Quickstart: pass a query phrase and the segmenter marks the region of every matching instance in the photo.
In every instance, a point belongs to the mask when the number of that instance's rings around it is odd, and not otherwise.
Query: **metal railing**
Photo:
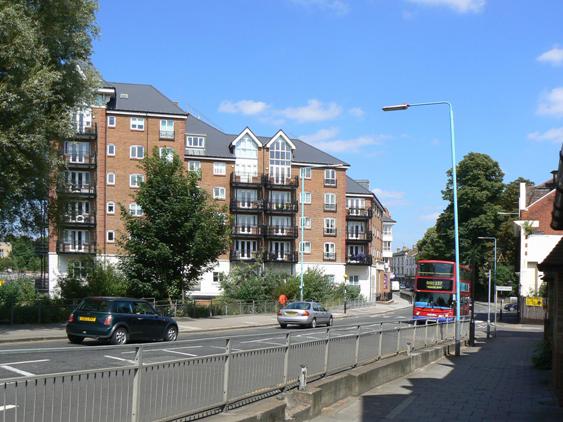
[[[13,410],[2,414],[6,421],[127,421],[138,422],[204,416],[233,408],[247,402],[284,391],[297,385],[302,368],[306,368],[306,380],[310,381],[400,354],[407,354],[426,347],[454,342],[455,335],[454,322],[414,324],[396,322],[385,323],[340,326],[306,332],[307,336],[302,336],[302,330],[287,331],[272,339],[272,333],[264,334],[266,346],[244,349],[240,345],[252,343],[254,335],[180,341],[164,349],[158,344],[41,349],[7,350],[0,351],[0,356],[23,352],[32,358],[39,353],[81,354],[131,353],[129,359],[122,359],[123,366],[110,368],[88,369],[22,377],[3,378],[0,382],[0,403]],[[186,356],[170,359],[154,358],[155,353],[177,347],[189,350],[197,342],[199,348],[206,341],[224,345],[218,353],[192,357]],[[468,339],[469,321],[463,320],[460,325],[462,339]]]

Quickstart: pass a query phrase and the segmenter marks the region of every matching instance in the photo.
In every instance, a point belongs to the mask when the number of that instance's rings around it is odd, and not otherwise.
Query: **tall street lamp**
[[[425,106],[444,105],[448,106],[449,110],[450,124],[451,152],[453,188],[454,216],[455,258],[455,275],[456,297],[456,309],[455,332],[455,355],[458,356],[461,354],[461,342],[460,319],[460,274],[459,241],[458,218],[457,189],[457,178],[455,152],[455,140],[454,119],[453,108],[450,102],[446,101],[438,101],[434,102],[429,102],[409,104],[408,103],[383,107],[383,111],[397,111],[406,110],[411,107]]]
[[[484,236],[479,236],[478,239],[483,240],[494,240],[494,253],[493,276],[493,281],[495,296],[495,308],[494,325],[495,337],[496,335],[497,311],[496,306],[497,308],[496,297],[496,288],[497,266],[497,241],[496,237]],[[490,277],[489,280],[488,303],[488,312],[489,314],[487,328],[487,337],[489,337],[490,333]]]

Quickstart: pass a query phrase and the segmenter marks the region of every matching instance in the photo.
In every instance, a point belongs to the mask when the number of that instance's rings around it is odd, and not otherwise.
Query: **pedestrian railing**
[[[298,384],[300,375],[304,369],[309,381],[389,357],[434,345],[452,342],[455,338],[455,322],[414,324],[396,322],[329,327],[325,329],[284,331],[272,341],[270,331],[267,346],[243,350],[240,346],[257,335],[179,341],[172,345],[168,344],[163,348],[181,348],[188,349],[197,343],[199,348],[205,342],[224,345],[218,354],[155,361],[147,356],[151,353],[163,349],[162,343],[131,345],[46,349],[2,350],[0,355],[24,353],[28,356],[41,353],[93,353],[130,352],[130,359],[123,359],[124,366],[111,368],[89,369],[0,380],[0,406],[4,406],[3,421],[156,421],[164,421],[187,417],[195,418],[212,414],[264,397],[279,393]],[[461,320],[460,337],[467,340],[469,333],[469,320]]]

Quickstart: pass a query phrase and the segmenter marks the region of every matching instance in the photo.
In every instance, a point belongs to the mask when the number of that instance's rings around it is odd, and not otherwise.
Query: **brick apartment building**
[[[392,226],[395,222],[365,182],[355,181],[347,176],[348,164],[297,139],[291,139],[281,130],[271,136],[257,136],[248,127],[238,134],[227,134],[190,115],[150,85],[107,82],[98,92],[96,104],[76,114],[76,136],[61,143],[60,152],[66,163],[66,168],[56,189],[56,194],[65,210],[59,233],[51,233],[49,247],[49,290],[54,293],[58,277],[71,271],[81,273],[84,269],[84,257],[94,255],[115,262],[121,253],[115,239],[123,229],[118,205],[123,204],[132,215],[142,216],[142,210],[134,201],[134,195],[144,178],[138,162],[156,147],[163,158],[173,151],[185,159],[187,169],[200,173],[200,186],[210,192],[213,199],[228,206],[233,221],[231,249],[219,258],[215,268],[203,276],[192,295],[210,298],[220,293],[219,276],[238,263],[261,259],[274,269],[292,274],[300,272],[299,257],[301,207],[304,207],[304,268],[319,267],[336,282],[342,282],[347,274],[350,284],[358,285],[366,298],[372,299],[389,290],[389,261],[391,257]],[[304,187],[304,204],[300,203],[302,183]]]

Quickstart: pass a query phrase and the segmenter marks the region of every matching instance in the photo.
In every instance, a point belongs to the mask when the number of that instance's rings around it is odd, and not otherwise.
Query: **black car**
[[[107,341],[115,345],[124,344],[131,340],[155,340],[176,341],[178,334],[178,326],[175,320],[170,317],[160,315],[148,301],[138,299],[117,297],[89,297],[84,299],[70,315],[67,322],[66,330],[69,341],[78,345],[86,338],[91,338],[101,341]]]

